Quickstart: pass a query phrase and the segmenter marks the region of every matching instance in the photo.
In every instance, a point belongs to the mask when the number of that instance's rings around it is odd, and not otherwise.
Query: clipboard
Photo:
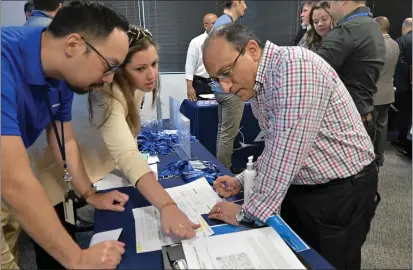
[[[162,247],[162,253],[164,268],[169,270],[172,269],[188,269],[184,252],[183,248],[181,244],[176,244],[178,245],[166,246]]]

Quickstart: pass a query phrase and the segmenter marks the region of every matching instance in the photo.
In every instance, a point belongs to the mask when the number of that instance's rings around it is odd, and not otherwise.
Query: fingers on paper
[[[210,214],[208,217],[211,219],[215,219],[224,221],[224,215],[220,213],[212,213],[214,214]]]

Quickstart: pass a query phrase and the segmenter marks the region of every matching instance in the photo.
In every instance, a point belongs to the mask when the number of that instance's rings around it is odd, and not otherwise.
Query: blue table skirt
[[[129,195],[129,200],[125,207],[125,212],[117,212],[96,210],[95,217],[94,233],[97,233],[114,229],[123,228],[119,241],[124,242],[126,251],[120,264],[117,269],[163,269],[162,251],[151,252],[139,254],[136,253],[136,239],[134,221],[132,210],[135,208],[149,206],[149,202],[133,187],[125,187],[116,189]],[[323,269],[333,269],[315,250],[310,249],[297,254],[302,261],[304,265],[308,265],[312,268]],[[199,143],[193,143],[191,150],[200,160],[208,160],[216,164],[223,174],[232,175],[230,171],[223,166],[220,162]],[[159,156],[158,171],[162,170],[169,162],[180,160],[180,157],[175,153],[167,156]],[[160,183],[164,188],[169,188],[185,184],[181,177],[174,177],[165,180],[161,180]],[[211,226],[223,223],[222,222],[210,220],[205,216],[204,217]],[[242,194],[229,199],[235,201],[242,199]]]
[[[217,105],[205,106],[199,106],[194,102],[188,100],[184,100],[180,108],[181,113],[190,119],[191,123],[190,131],[209,152],[216,156],[216,143],[218,120],[218,112]],[[232,163],[234,168],[246,168],[247,158],[252,155],[254,156],[254,161],[260,156],[264,148],[264,142],[261,137],[259,124],[252,112],[251,105],[248,101],[245,105],[244,111],[240,126],[240,130],[234,142],[234,151],[232,157]]]

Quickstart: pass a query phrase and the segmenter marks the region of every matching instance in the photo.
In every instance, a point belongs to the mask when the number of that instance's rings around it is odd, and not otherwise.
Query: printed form
[[[271,226],[266,228],[256,229],[234,233],[214,236],[212,237],[187,240],[182,241],[182,244],[186,259],[188,269],[306,269],[278,234]]]
[[[186,214],[191,221],[202,226],[196,231],[197,235],[196,238],[208,237],[214,233],[211,228],[201,216],[203,214],[207,214],[214,205],[222,199],[219,197],[211,187],[205,178],[201,178],[197,180],[182,186],[166,189],[169,194],[176,203],[179,208]],[[180,239],[169,237],[163,234],[159,211],[153,206],[132,209],[135,221],[136,245],[137,253],[149,252],[152,251],[159,250],[164,246],[179,243]]]

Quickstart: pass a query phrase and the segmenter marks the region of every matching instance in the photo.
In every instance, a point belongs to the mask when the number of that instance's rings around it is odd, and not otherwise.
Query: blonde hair
[[[121,91],[125,98],[128,112],[126,118],[128,125],[134,135],[136,135],[141,125],[140,117],[138,115],[137,109],[134,102],[133,89],[131,89],[130,84],[123,68],[114,74],[114,82],[111,84],[110,89],[111,93],[107,93],[110,97],[111,103],[107,104],[106,116],[103,122],[99,126],[98,128],[105,124],[113,109],[113,99],[116,98],[113,94],[113,83],[117,83]],[[129,50],[124,62],[122,65],[124,66],[129,63],[134,54],[147,49],[152,46],[157,47],[151,33],[146,29],[141,28],[130,24],[128,33],[129,41]],[[159,74],[158,76],[155,88],[152,92],[152,107],[155,107],[156,97],[160,88]],[[89,120],[93,122],[92,94],[89,94],[88,100],[89,106]]]

